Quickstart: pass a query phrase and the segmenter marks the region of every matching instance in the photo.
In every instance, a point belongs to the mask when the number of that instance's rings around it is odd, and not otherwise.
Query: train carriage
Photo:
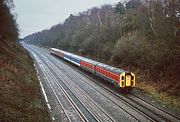
[[[51,49],[50,53],[54,55],[59,56],[59,57],[64,58],[64,51],[54,48],[51,48]]]
[[[64,59],[71,62],[71,55],[73,54],[66,52],[64,52]]]
[[[112,67],[111,67],[108,65],[101,63],[97,65],[95,69],[95,71],[96,75],[97,75],[103,78],[104,79],[109,81],[118,86],[120,76],[119,75],[116,71],[115,73],[116,68]]]
[[[95,74],[95,66],[99,63],[101,62],[94,61],[90,59],[84,58],[83,58],[80,63],[81,68],[82,68],[94,74]]]
[[[80,66],[80,61],[83,57],[77,55],[64,51],[54,48],[51,48],[51,49],[50,53],[57,56],[62,58],[73,63],[74,64],[78,66]]]
[[[73,54],[72,56],[71,54],[71,58],[70,61],[74,64],[78,66],[80,66],[80,62],[83,57],[79,56]]]
[[[98,75],[103,78],[122,88],[133,87],[135,86],[135,75],[133,73],[117,68],[101,63],[99,64],[97,64],[95,70],[96,75]]]

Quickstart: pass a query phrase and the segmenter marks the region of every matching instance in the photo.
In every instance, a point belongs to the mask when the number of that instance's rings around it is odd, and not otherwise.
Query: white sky
[[[71,14],[73,14],[84,11],[93,7],[100,6],[104,4],[112,4],[117,3],[122,0],[14,0],[15,7],[15,11],[17,14],[17,22],[19,26],[20,31],[20,37],[24,37],[35,32],[41,31],[41,30],[50,28],[53,25],[55,25],[59,23],[63,23],[66,18]]]

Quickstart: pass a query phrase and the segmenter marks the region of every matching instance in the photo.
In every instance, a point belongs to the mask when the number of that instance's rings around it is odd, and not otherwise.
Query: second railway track
[[[59,104],[62,108],[66,116],[66,120],[71,122],[72,121],[76,121],[83,122],[87,121],[87,120],[75,104],[63,88],[61,88],[51,82],[49,82],[53,80],[55,81],[54,83],[58,82],[57,81],[57,80],[53,75],[46,67],[40,59],[36,56],[36,59],[38,63],[40,68],[43,73],[46,80],[46,81],[50,87],[53,92],[55,96],[58,101]]]

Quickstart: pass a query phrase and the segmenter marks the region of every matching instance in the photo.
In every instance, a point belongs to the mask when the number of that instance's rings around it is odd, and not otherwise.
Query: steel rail
[[[138,104],[141,103],[140,105],[142,105],[142,106],[150,108],[150,110],[154,112],[155,110],[156,112],[159,116],[165,117],[163,118],[167,119],[167,121],[179,122],[180,120],[180,118],[179,118],[168,112],[167,112],[159,107],[158,107],[143,99],[131,93],[127,96],[127,97]]]

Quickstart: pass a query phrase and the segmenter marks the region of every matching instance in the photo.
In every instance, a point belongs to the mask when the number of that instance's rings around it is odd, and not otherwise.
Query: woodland
[[[180,85],[179,81],[180,77],[179,73],[180,71],[180,44],[179,39],[180,17],[180,2],[177,0],[130,0],[123,3],[120,2],[115,5],[103,5],[100,7],[95,7],[76,14],[72,14],[63,22],[53,26],[49,29],[35,33],[24,38],[25,42],[49,48],[54,47],[96,60],[121,68],[132,71],[143,76],[143,78],[152,79],[147,82],[163,82],[167,85],[162,86],[161,90],[169,90],[170,93],[177,93],[176,89],[180,89]]]

